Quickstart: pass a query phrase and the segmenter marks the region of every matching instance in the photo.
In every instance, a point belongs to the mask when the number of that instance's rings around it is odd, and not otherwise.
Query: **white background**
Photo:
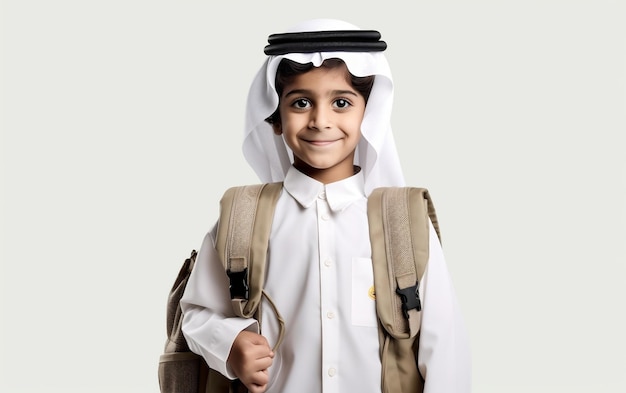
[[[1,392],[158,392],[157,363],[165,341],[165,308],[168,291],[186,255],[197,246],[216,218],[219,198],[226,187],[258,181],[239,151],[247,88],[262,61],[267,36],[308,18],[327,17],[347,20],[362,28],[381,30],[396,83],[393,125],[408,184],[429,187],[439,213],[448,263],[468,325],[473,351],[474,392],[626,392],[625,283],[626,275],[626,157],[623,140],[626,132],[626,9],[624,1],[394,1],[236,2],[132,0],[88,1],[3,1],[2,6],[2,347]]]

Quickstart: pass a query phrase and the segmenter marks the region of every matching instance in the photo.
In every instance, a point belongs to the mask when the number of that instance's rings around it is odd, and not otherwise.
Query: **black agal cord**
[[[324,52],[342,51],[347,52],[371,52],[384,51],[387,46],[386,42],[380,40],[381,35],[378,31],[372,30],[338,30],[334,31],[321,31],[271,34],[268,38],[268,44],[264,49],[265,54],[270,55],[279,55],[289,53],[301,53]]]

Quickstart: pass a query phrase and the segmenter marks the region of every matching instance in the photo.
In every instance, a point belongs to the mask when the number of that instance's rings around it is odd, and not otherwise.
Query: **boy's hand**
[[[265,392],[269,381],[268,368],[272,365],[274,354],[269,345],[266,338],[256,333],[242,330],[236,338],[232,347],[227,361],[235,374],[248,389],[250,393],[261,393]]]

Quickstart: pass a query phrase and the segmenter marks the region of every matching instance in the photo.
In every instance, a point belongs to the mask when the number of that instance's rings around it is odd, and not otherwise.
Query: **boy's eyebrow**
[[[349,95],[358,96],[358,95],[355,91],[351,90],[333,90],[328,93],[329,96],[344,95]],[[288,97],[292,95],[298,94],[299,95],[311,95],[312,91],[305,89],[293,89],[295,90],[288,91],[284,96],[284,97]]]

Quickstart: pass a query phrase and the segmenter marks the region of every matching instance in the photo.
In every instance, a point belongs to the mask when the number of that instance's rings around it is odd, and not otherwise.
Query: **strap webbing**
[[[234,189],[234,199],[231,207],[230,220],[228,227],[228,233],[226,254],[224,260],[226,264],[225,268],[231,280],[231,297],[235,299],[243,299],[248,300],[248,280],[247,271],[250,258],[250,249],[252,241],[252,236],[258,201],[263,185],[251,185]]]
[[[220,203],[221,207],[216,244],[216,248],[231,282],[231,296],[235,313],[239,316],[248,318],[253,316],[259,304],[262,293],[262,284],[264,280],[268,245],[275,205],[282,188],[282,183],[270,183],[235,187],[231,188],[226,191]]]
[[[377,311],[382,325],[389,334],[398,339],[413,337],[419,333],[421,304],[419,298],[418,287],[427,265],[429,254],[429,216],[439,236],[435,211],[426,189],[409,187],[386,187],[375,189],[369,197],[368,210],[377,303]]]
[[[413,252],[414,246],[410,227],[408,189],[398,188],[389,188],[382,195],[383,212],[382,210],[385,241],[387,245],[387,257],[392,263],[388,264],[396,283],[396,292],[399,296],[401,313],[395,313],[397,327],[402,325],[404,320],[408,320],[410,336],[414,336],[419,331],[420,323],[420,318],[418,314],[421,309],[418,292],[418,280],[424,272],[416,272],[416,265],[413,259]]]
[[[255,317],[260,322],[260,310],[261,297],[265,296],[276,315],[280,329],[279,336],[275,348],[279,345],[284,334],[284,322],[272,300],[263,289],[269,239],[276,203],[282,189],[282,183],[270,183],[229,188],[224,194],[220,203],[221,208],[216,241],[216,248],[230,281],[232,311],[238,316],[246,318]]]

